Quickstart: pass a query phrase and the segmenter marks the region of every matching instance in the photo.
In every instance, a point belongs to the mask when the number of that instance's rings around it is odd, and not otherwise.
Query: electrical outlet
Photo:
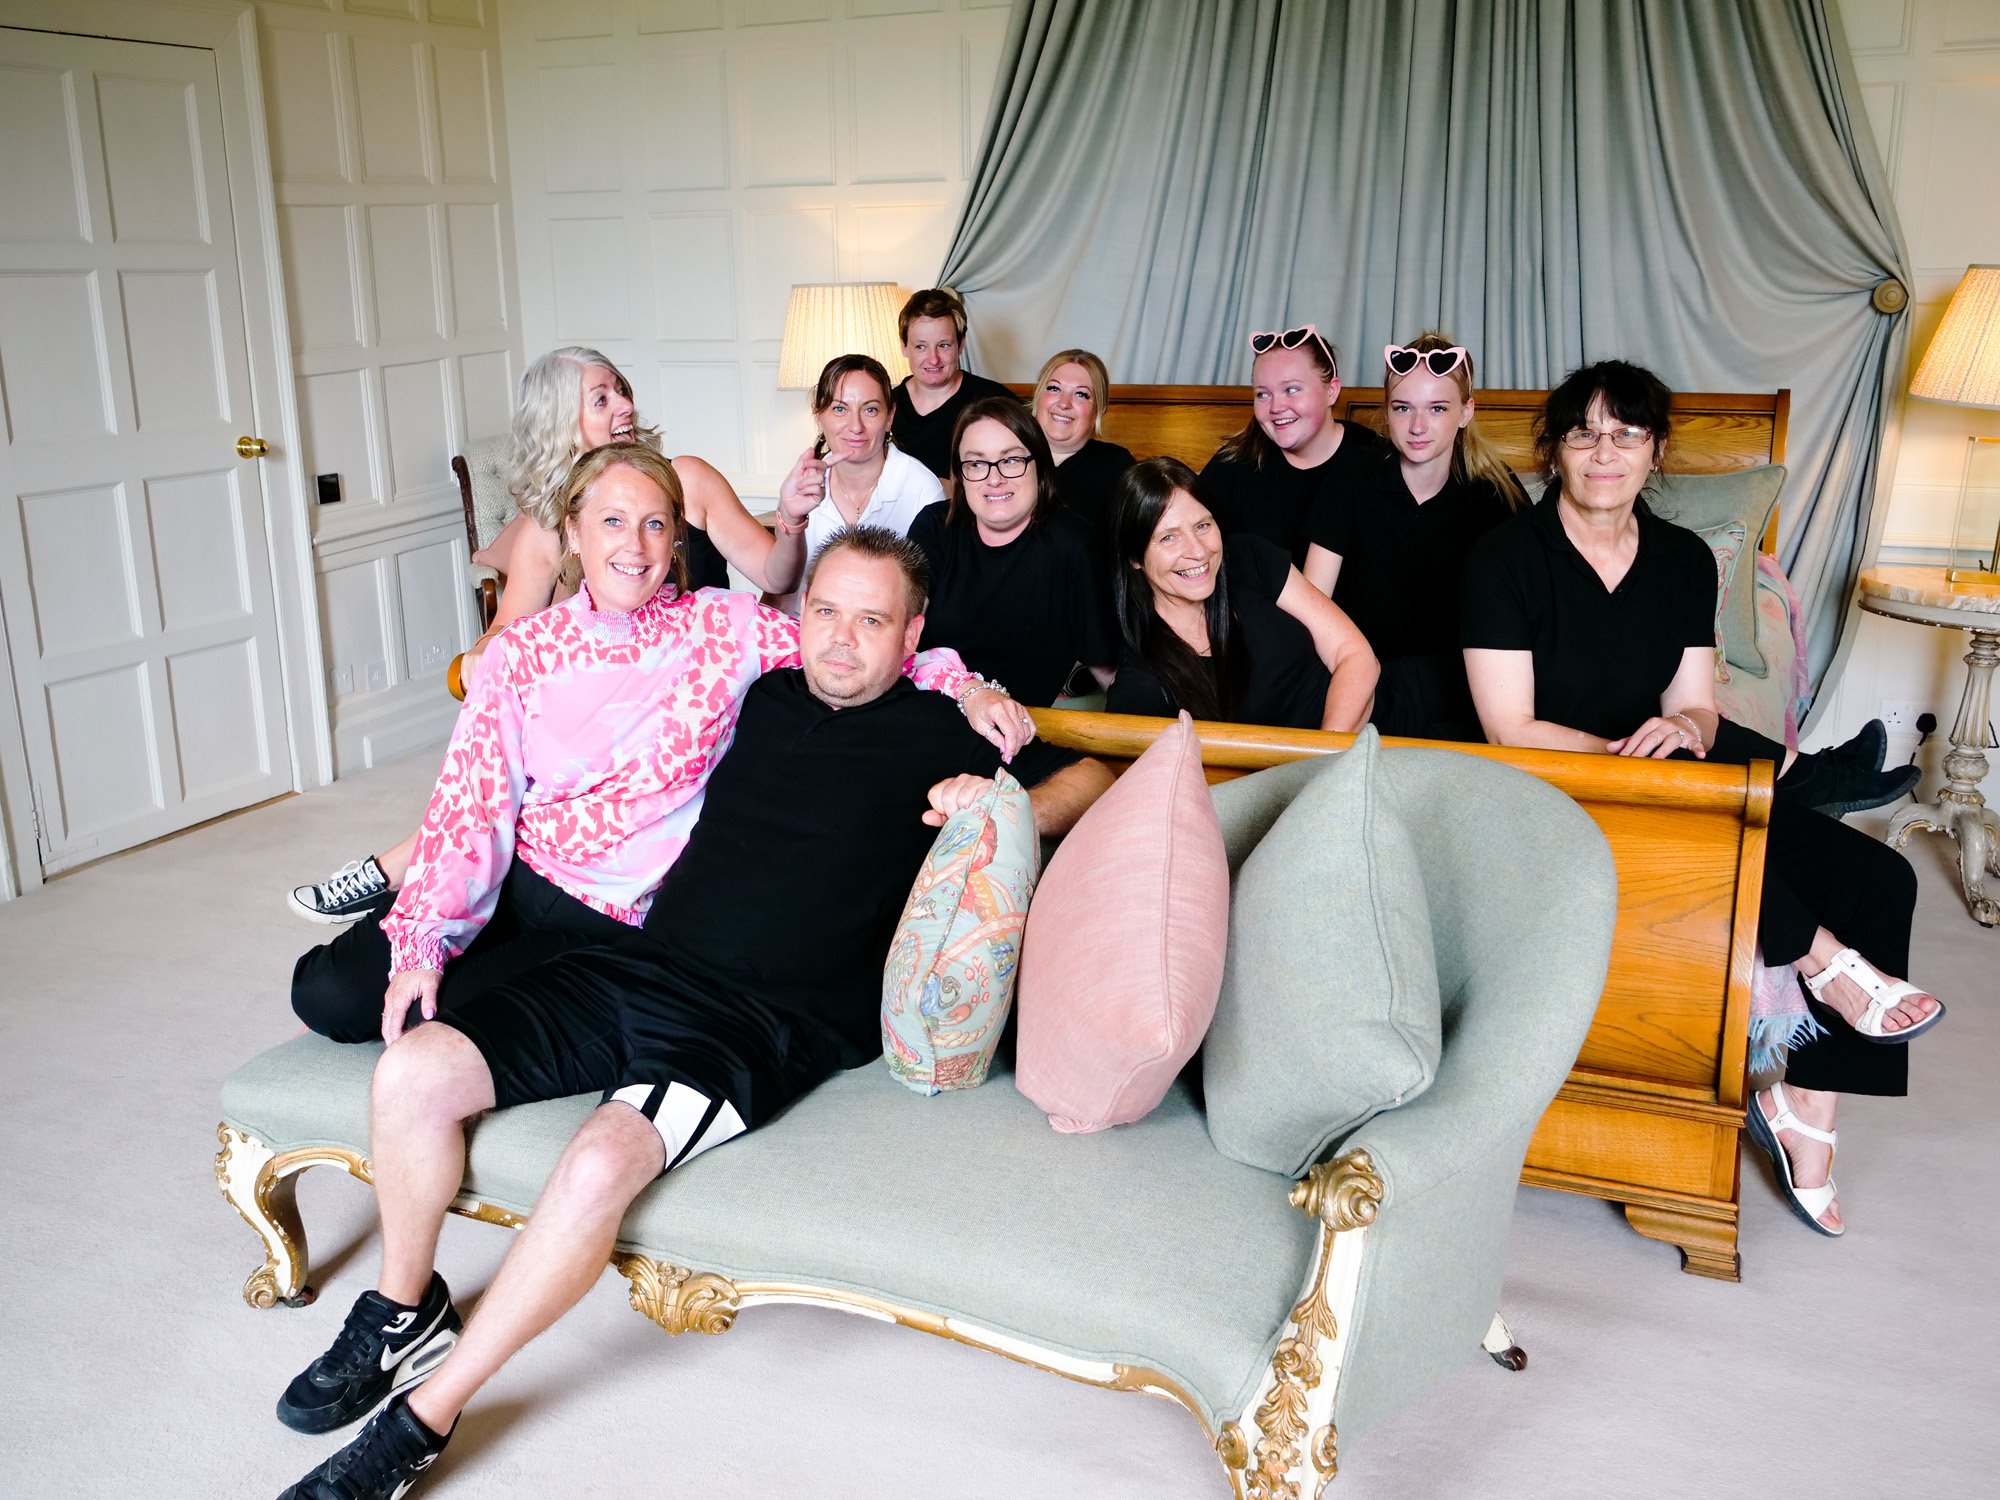
[[[1916,721],[1923,711],[1921,705],[1907,701],[1884,700],[1881,705],[1880,716],[1886,728],[1891,732],[1916,733]]]
[[[367,682],[369,691],[374,692],[385,691],[388,686],[386,664],[379,662],[369,664],[367,671]]]
[[[354,691],[354,674],[351,666],[341,665],[333,670],[332,677],[335,693],[342,696],[350,694]]]

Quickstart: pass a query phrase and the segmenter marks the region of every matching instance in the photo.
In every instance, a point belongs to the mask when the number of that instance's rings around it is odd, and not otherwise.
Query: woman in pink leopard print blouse
[[[799,664],[797,623],[746,594],[716,589],[686,591],[680,487],[672,466],[646,445],[614,442],[579,459],[563,494],[564,536],[583,562],[584,585],[572,599],[511,624],[497,637],[462,710],[403,885],[392,909],[373,912],[298,962],[292,1004],[310,1028],[340,1041],[393,1040],[411,1020],[433,1015],[441,985],[475,993],[571,946],[600,941],[642,920],[655,887],[681,851],[700,810],[708,770],[729,741],[741,696],[761,673]],[[975,723],[1010,752],[1030,728],[1019,706],[966,672],[954,652],[937,650],[905,667],[918,685],[959,694]]]

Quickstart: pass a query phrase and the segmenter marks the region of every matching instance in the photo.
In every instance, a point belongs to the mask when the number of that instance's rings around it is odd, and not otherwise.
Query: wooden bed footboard
[[[1522,1180],[1528,1184],[1596,1196],[1618,1203],[1637,1232],[1679,1247],[1689,1273],[1736,1280],[1739,1134],[1743,1119],[1751,985],[1765,841],[1775,770],[1767,761],[1741,767],[1384,738],[1384,745],[1421,745],[1503,762],[1541,778],[1576,800],[1603,830],[1615,858],[1619,908],[1609,971],[1597,1014],[1572,1071],[1530,1143]],[[1198,722],[1205,766],[1211,782],[1352,744],[1350,735]],[[1147,747],[1169,720],[1035,709],[1038,731],[1049,741],[1099,756],[1119,769]]]

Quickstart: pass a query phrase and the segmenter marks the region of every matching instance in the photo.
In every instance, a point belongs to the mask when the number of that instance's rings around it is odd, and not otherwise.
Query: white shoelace
[[[339,905],[357,897],[371,895],[386,884],[361,861],[353,861],[337,870],[320,888],[322,905]]]

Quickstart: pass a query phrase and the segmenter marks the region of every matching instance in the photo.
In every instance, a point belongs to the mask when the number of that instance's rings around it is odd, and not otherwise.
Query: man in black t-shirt
[[[613,945],[574,951],[409,1032],[384,1053],[375,1077],[372,1137],[386,1280],[429,1286],[417,1304],[363,1292],[333,1348],[292,1383],[313,1400],[321,1432],[352,1420],[393,1390],[424,1380],[421,1389],[394,1398],[349,1445],[285,1494],[307,1500],[401,1495],[432,1464],[468,1399],[519,1349],[568,1310],[600,1276],[629,1203],[662,1172],[763,1122],[835,1072],[877,1057],[881,968],[906,895],[940,823],[989,791],[999,755],[941,695],[916,691],[900,674],[923,628],[923,554],[892,532],[858,527],[829,542],[809,571],[799,633],[803,669],[766,674],[746,694],[732,745],[710,776],[701,820],[656,895],[643,930]],[[604,1100],[572,1139],[464,1333],[433,1262],[438,1232],[464,1172],[464,1123],[486,1109],[600,1089]],[[1106,767],[1044,744],[1030,744],[1013,761],[1043,834],[1064,831],[1112,780]]]

